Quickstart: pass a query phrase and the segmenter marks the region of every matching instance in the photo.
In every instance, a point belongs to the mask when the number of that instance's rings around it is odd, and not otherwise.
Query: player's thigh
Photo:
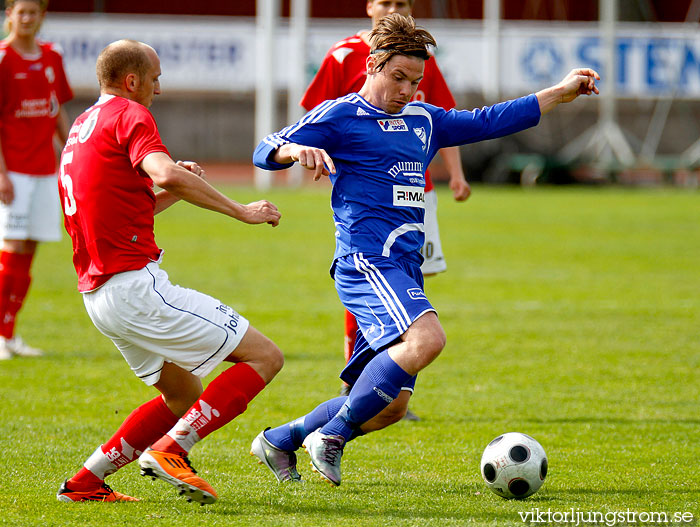
[[[335,285],[342,303],[356,318],[359,327],[371,348],[377,350],[381,349],[398,339],[407,331],[413,322],[424,314],[435,310],[428,300],[423,290],[423,280],[417,263],[403,264],[384,257],[369,256],[358,253],[337,259],[335,265]]]
[[[281,369],[284,361],[282,353],[274,342],[252,326],[249,326],[245,334],[238,345],[229,355],[225,360],[229,362],[244,362],[248,364],[268,383]]]

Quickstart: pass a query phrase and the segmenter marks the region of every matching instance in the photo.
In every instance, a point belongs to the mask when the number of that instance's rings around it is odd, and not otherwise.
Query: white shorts
[[[96,290],[82,294],[88,314],[97,328],[114,342],[136,375],[148,386],[158,382],[164,362],[170,362],[200,377],[204,377],[229,356],[238,345],[249,327],[249,322],[230,307],[207,295],[171,284],[165,271],[161,270],[157,263],[150,263],[142,269],[117,274]]]
[[[38,176],[31,176],[14,172],[9,172],[9,177],[14,187],[14,200],[10,205],[0,204],[0,238],[7,240],[32,240],[41,242],[54,241],[61,241],[61,214],[56,175]]]
[[[424,221],[425,237],[424,245],[421,250],[424,260],[421,270],[424,275],[430,275],[446,271],[447,268],[442,249],[437,218],[437,195],[434,189],[425,193],[425,217]]]

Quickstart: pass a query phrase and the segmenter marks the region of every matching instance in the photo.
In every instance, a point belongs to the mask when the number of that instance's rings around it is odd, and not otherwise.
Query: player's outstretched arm
[[[276,206],[265,200],[254,202],[246,205],[237,202],[222,194],[203,179],[184,166],[178,165],[166,154],[162,152],[156,152],[146,156],[141,163],[141,168],[150,176],[154,183],[166,191],[172,196],[178,199],[182,199],[200,207],[222,213],[249,224],[255,224],[268,223],[273,226],[278,225],[281,215]],[[170,198],[162,198],[164,206]]]
[[[335,174],[336,170],[333,162],[331,158],[324,149],[291,143],[286,143],[276,150],[273,159],[276,162],[280,164],[287,164],[297,162],[304,168],[313,171],[313,177],[314,181],[319,180],[321,176],[327,176],[331,173]]]
[[[551,110],[561,103],[567,103],[572,101],[580,95],[585,95],[598,94],[599,90],[595,84],[595,80],[600,80],[600,76],[595,70],[587,68],[575,69],[568,73],[562,81],[555,85],[540,91],[536,93],[542,115]]]

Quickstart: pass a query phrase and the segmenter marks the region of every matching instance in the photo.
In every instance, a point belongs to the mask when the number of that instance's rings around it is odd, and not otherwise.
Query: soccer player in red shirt
[[[68,121],[62,105],[73,97],[65,74],[61,55],[51,43],[40,41],[36,37],[46,13],[48,0],[6,0],[6,28],[9,34],[0,44],[0,236],[3,241],[0,256],[0,361],[14,356],[41,356],[41,351],[28,345],[18,336],[14,335],[16,317],[23,304],[31,282],[30,267],[39,242],[60,240],[60,213],[55,181],[56,159],[53,143],[54,137],[63,145],[67,137]]]
[[[238,416],[283,366],[283,356],[278,347],[232,308],[207,295],[173,285],[159,265],[163,255],[154,238],[154,216],[180,199],[250,224],[278,224],[281,215],[274,205],[264,200],[243,205],[223,195],[204,181],[202,168],[194,162],[174,162],[162,142],[149,108],[159,91],[160,61],[154,49],[142,43],[123,39],[107,46],[97,59],[97,75],[102,93],[98,101],[75,120],[60,160],[59,190],[67,230],[71,237],[79,288],[89,315],[96,327],[113,341],[136,375],[147,385],[156,387],[162,394],[133,411],[114,435],[88,458],[81,470],[61,486],[56,497],[61,501],[135,501],[132,497],[112,491],[103,480],[138,457],[142,475],[154,476],[173,485],[189,500],[211,504],[218,498],[214,489],[191,468],[187,455],[195,443]],[[235,363],[202,389],[201,379],[224,361]],[[154,184],[164,190],[154,194]]]
[[[361,90],[366,78],[366,61],[370,51],[369,37],[370,30],[363,30],[352,36],[336,43],[327,53],[318,71],[305,93],[300,103],[308,112],[323,101],[337,98]],[[441,245],[437,220],[437,198],[429,171],[426,171],[425,202],[425,242],[422,252],[424,262],[421,268],[424,276],[431,276],[446,270],[446,265]],[[456,103],[435,61],[431,60],[425,62],[425,73],[412,100],[423,101],[449,110],[455,107]],[[449,185],[455,200],[464,202],[472,192],[465,178],[458,147],[444,148],[440,153],[450,178]],[[381,18],[394,12],[406,16],[411,15],[414,0],[368,0],[366,4],[367,15],[372,19],[372,28],[376,27]],[[354,316],[345,310],[345,341],[344,350],[346,362],[351,358],[354,350],[358,326]],[[410,420],[419,420],[410,410],[405,417]],[[348,386],[344,385],[340,393],[347,395]]]

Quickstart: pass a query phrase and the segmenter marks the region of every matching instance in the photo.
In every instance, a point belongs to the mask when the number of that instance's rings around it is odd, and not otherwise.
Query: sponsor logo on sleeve
[[[410,288],[412,289],[407,289],[407,293],[411,299],[415,300],[418,299],[425,299],[427,298],[423,290],[419,288]]]
[[[404,132],[408,131],[408,127],[403,119],[380,119],[377,121],[381,129],[385,132]]]
[[[425,208],[424,189],[423,187],[393,185],[393,206]]]

